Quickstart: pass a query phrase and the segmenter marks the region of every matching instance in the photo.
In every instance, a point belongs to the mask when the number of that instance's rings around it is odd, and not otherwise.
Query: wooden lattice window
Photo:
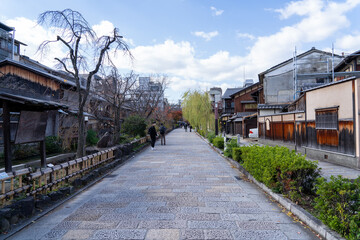
[[[336,108],[333,108],[329,109],[324,109],[316,110],[316,121],[315,119],[316,125],[316,129],[328,129],[337,130],[338,128],[338,109]]]

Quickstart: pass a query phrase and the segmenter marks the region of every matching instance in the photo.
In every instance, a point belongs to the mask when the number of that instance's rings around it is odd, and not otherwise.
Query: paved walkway
[[[240,174],[194,133],[186,132],[182,129],[176,129],[167,136],[167,146],[160,146],[158,141],[154,151],[148,148],[122,167],[116,170],[100,182],[61,206],[14,236],[10,239],[148,239],[263,239],[269,240],[296,239],[317,239],[314,233],[289,217],[259,189],[253,184],[237,178]]]

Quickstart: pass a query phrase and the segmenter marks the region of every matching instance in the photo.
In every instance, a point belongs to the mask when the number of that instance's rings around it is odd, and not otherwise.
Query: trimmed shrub
[[[224,149],[224,138],[222,137],[216,137],[214,138],[212,144],[213,142],[214,146],[220,149]]]
[[[216,137],[215,132],[211,131],[209,133],[208,131],[207,138],[210,143],[213,143],[213,139]]]
[[[348,239],[360,239],[360,176],[354,181],[338,176],[338,177],[331,176],[329,183],[323,178],[319,178],[316,186],[317,190],[316,192],[318,196],[315,199],[315,207],[319,219],[321,220],[332,229],[336,231]]]
[[[86,141],[87,145],[88,145],[92,146],[97,144],[99,140],[98,136],[97,138],[97,134],[94,130],[90,129],[87,132]]]
[[[241,157],[244,162],[243,163],[244,168],[257,180],[264,183],[267,187],[271,188],[275,192],[282,193],[286,195],[292,200],[296,202],[301,200],[306,194],[313,195],[314,191],[313,189],[317,179],[320,175],[320,171],[317,166],[317,163],[306,159],[303,155],[295,153],[295,151],[291,151],[285,147],[279,147],[261,146],[254,145],[256,146],[246,146],[241,148]]]
[[[235,139],[231,139],[230,141],[226,143],[226,151],[225,149],[224,154],[227,158],[228,157],[232,158],[233,157],[232,153],[233,155],[233,148],[238,147],[237,140]]]
[[[63,152],[61,139],[59,137],[55,136],[49,136],[45,138],[46,154],[59,153]]]
[[[138,135],[139,135],[142,137],[143,137],[147,134],[145,132],[147,125],[145,119],[138,115],[135,115],[127,117],[122,125],[122,131],[127,134],[134,137]]]
[[[241,148],[239,147],[235,147],[233,148],[232,149],[232,158],[236,161],[240,163],[243,163],[241,156]]]

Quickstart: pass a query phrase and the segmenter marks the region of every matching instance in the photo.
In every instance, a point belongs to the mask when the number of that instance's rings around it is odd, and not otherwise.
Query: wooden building
[[[359,120],[360,92],[360,79],[355,76],[304,91],[303,95],[291,106],[292,112],[267,115],[262,115],[258,117],[259,133],[259,138],[263,140],[270,140],[275,144],[280,141],[280,142],[291,145],[297,150],[305,154],[309,157],[313,159],[323,160],[350,167],[356,168],[360,168],[360,139],[359,130],[360,124]]]
[[[250,128],[257,128],[257,108],[258,104],[263,98],[261,97],[262,91],[262,83],[258,82],[245,87],[229,96],[233,99],[234,105],[234,110],[235,114],[229,119],[230,129],[229,133],[234,135],[239,134],[244,137],[248,137]]]

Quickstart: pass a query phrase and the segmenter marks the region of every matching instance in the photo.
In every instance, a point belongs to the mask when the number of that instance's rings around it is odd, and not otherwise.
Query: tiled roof
[[[74,82],[70,81],[67,80],[49,73],[39,68],[37,68],[28,64],[27,64],[9,59],[8,57],[6,60],[0,61],[0,65],[10,64],[26,69],[35,73],[52,79],[63,84],[73,86],[73,87],[77,85]]]
[[[222,97],[224,99],[231,99],[231,98],[230,96],[235,93],[241,90],[242,89],[244,88],[227,88]]]
[[[58,109],[63,108],[61,109],[66,109],[69,107],[67,106],[53,101],[40,99],[27,97],[23,96],[0,91],[0,101],[3,100],[9,101],[15,103],[23,105],[25,105],[28,107],[33,106],[38,107],[49,110],[52,109]]]
[[[258,109],[281,109],[289,104],[258,104]]]

